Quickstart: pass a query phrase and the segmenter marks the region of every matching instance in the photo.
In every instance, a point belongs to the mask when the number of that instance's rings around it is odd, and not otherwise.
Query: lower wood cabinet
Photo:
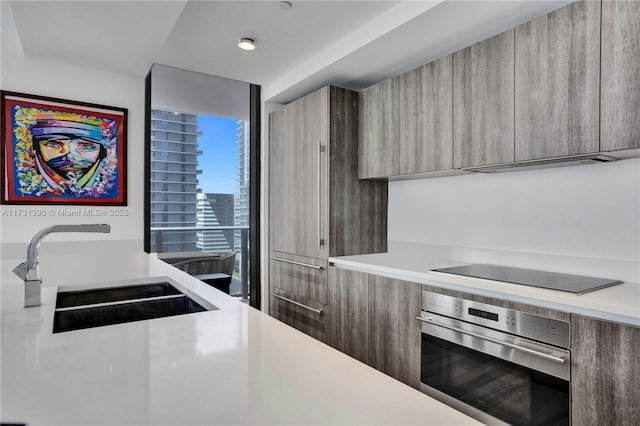
[[[593,425],[602,426],[608,425],[615,426],[640,424],[640,344],[640,328],[586,317],[573,314],[571,318],[572,348],[571,377],[571,406],[572,424],[583,426]]]
[[[420,284],[404,281],[391,279],[375,275],[369,275],[369,317],[370,331],[369,354],[369,365],[417,389],[420,383],[420,325],[416,317],[420,315],[421,301],[421,293]]]
[[[325,321],[327,298],[327,264],[325,260],[274,252],[270,258],[270,312],[272,316],[321,341],[326,341]]]
[[[334,267],[329,267],[328,304],[327,312],[328,324],[328,344],[350,356],[368,364],[369,356],[369,318],[368,299],[369,291],[368,274]]]
[[[421,293],[419,284],[330,267],[329,272],[329,303],[327,309],[328,344],[402,382],[419,389],[420,347],[420,324],[415,318],[420,315]]]
[[[270,297],[270,315],[288,325],[320,341],[325,342],[327,337],[326,328],[325,313],[323,307],[316,312],[299,305],[294,300],[281,298],[272,294]]]
[[[270,259],[270,279],[272,292],[313,308],[319,309],[327,303],[327,261],[323,260],[281,253],[274,253]]]
[[[326,269],[317,269],[272,259],[272,294],[270,299],[271,315],[278,319],[412,387],[420,389],[420,322],[415,318],[421,314],[421,289],[449,294],[453,291],[330,266]],[[573,425],[616,425],[640,425],[640,328],[528,305],[491,299],[490,303],[542,315],[571,321],[571,416]],[[488,302],[485,297],[465,294],[468,299]]]

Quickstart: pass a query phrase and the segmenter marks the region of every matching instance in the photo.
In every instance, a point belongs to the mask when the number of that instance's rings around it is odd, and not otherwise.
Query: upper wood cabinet
[[[588,153],[599,152],[600,19],[600,2],[578,1],[567,6],[523,24],[515,28],[515,160],[519,161]]]
[[[398,92],[399,76],[384,81],[368,88],[359,93],[360,106],[359,111],[359,138],[358,161],[358,175],[360,179],[385,177],[397,175],[399,171],[399,159],[398,140],[400,132],[398,102]]]
[[[358,122],[358,93],[330,86],[318,90],[281,108],[270,114],[270,249],[274,251],[321,259],[326,259],[331,256],[379,252],[386,250],[386,226],[387,186],[386,182],[359,181],[357,176]]]
[[[399,99],[399,121],[400,125],[398,145],[399,145],[399,174],[407,174],[453,169],[452,98],[452,56],[448,55],[428,64],[415,69],[400,76],[398,81]]]
[[[640,148],[640,5],[640,1],[607,0],[603,2],[580,0],[409,72],[382,82],[360,92],[359,178],[382,178],[440,171],[454,173],[460,169],[531,161],[585,154]]]
[[[601,70],[602,79],[601,86],[601,133],[600,150],[605,151],[634,148],[640,148],[640,1],[602,1],[602,47]]]
[[[360,92],[360,109],[359,178],[383,178],[399,175],[453,169],[452,110],[452,57],[449,55],[433,62],[391,79],[386,80]]]
[[[454,167],[458,168],[514,162],[514,30],[510,30],[459,51],[453,54],[453,121]]]

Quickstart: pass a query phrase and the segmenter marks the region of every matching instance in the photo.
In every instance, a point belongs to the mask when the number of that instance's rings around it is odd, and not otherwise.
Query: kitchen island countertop
[[[107,255],[47,253],[40,256],[43,280],[42,307],[23,308],[23,283],[10,270],[23,259],[2,260],[1,305],[1,392],[0,421],[33,425],[62,425],[119,424],[142,425],[232,424],[291,425],[319,424],[368,425],[383,424],[462,425],[479,423],[441,403],[242,303],[147,254],[136,252],[118,252]],[[66,288],[84,284],[123,282],[151,277],[167,277],[216,306],[219,310],[53,334],[52,329],[55,298],[59,286]]]

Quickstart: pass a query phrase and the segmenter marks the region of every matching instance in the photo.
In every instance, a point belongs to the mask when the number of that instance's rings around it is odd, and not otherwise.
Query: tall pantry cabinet
[[[383,181],[358,181],[358,93],[328,85],[269,114],[269,223],[270,257],[269,264],[270,312],[272,316],[322,341],[326,341],[327,271],[329,257],[386,251],[387,182]]]

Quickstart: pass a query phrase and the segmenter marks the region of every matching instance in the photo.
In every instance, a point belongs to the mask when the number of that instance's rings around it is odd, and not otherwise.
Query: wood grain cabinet
[[[324,242],[323,226],[327,221],[327,209],[323,209],[327,191],[323,191],[328,178],[328,167],[326,147],[328,140],[327,114],[328,106],[328,99],[325,92],[314,92],[307,97],[299,99],[270,115],[270,156],[273,166],[270,170],[270,187],[271,248],[277,251],[311,257],[322,258],[327,256],[328,250]],[[314,117],[312,121],[306,118]]]
[[[454,167],[458,168],[514,162],[514,30],[510,30],[453,53],[453,121]]]
[[[640,400],[640,327],[605,321],[538,306],[483,296],[395,279],[329,266],[327,312],[325,327],[326,343],[406,384],[419,389],[420,375],[420,323],[415,318],[420,315],[422,290],[459,297],[560,320],[571,322],[571,416],[573,426],[640,425],[640,410],[637,405]]]
[[[360,113],[359,178],[386,178],[392,176],[435,171],[448,170],[453,169],[452,108],[452,56],[449,55],[401,75],[384,81],[360,92]]]
[[[386,182],[359,181],[357,176],[358,148],[358,93],[329,85],[295,101],[270,114],[270,202],[269,206],[270,228],[270,251],[323,259],[333,256],[380,252],[386,250],[386,224],[387,186]]]
[[[322,342],[326,342],[326,331],[325,318],[322,313],[318,314],[311,312],[306,308],[293,303],[290,301],[276,297],[271,294],[270,301],[270,315],[275,318],[284,323]]]
[[[399,149],[399,175],[446,170],[453,169],[452,96],[452,55],[448,55],[404,74],[399,77],[398,85],[399,117],[400,128],[398,141]]]
[[[369,320],[370,324],[369,365],[389,375],[406,384],[418,389],[420,380],[420,325],[416,317],[420,315],[421,299],[420,284],[383,277],[375,275],[369,275]]]
[[[327,324],[330,345],[402,382],[415,388],[419,389],[420,349],[420,324],[415,318],[420,315],[421,297],[420,284],[387,278],[380,276],[330,267],[329,280],[329,300]]]
[[[450,170],[452,175],[457,169],[540,160],[601,152],[617,151],[640,148],[640,8],[640,2],[623,0],[587,1],[580,0],[399,76],[381,82],[360,92],[360,112],[359,175],[361,179],[391,177]],[[638,155],[632,151],[623,156]]]
[[[327,301],[327,276],[326,272],[327,262],[318,259],[283,254],[270,257],[270,273],[271,281],[270,312],[272,316],[300,330],[321,341],[326,341],[325,316]]]
[[[634,1],[616,1],[608,0],[602,2],[602,46],[601,69],[601,132],[600,151],[607,151],[634,148],[640,148],[640,8],[640,2]]]
[[[360,108],[359,113],[359,138],[358,161],[358,174],[360,179],[389,177],[399,174],[399,156],[398,141],[400,133],[400,116],[398,107],[399,97],[398,98],[400,78],[396,77],[381,82],[364,90],[359,93]]]
[[[329,287],[328,320],[328,344],[354,358],[366,363],[369,359],[369,337],[370,333],[369,324],[369,275],[361,272],[329,267],[328,289]]]
[[[317,259],[285,254],[274,254],[270,259],[270,270],[273,283],[271,291],[286,298],[295,300],[312,308],[322,310],[327,303],[327,276],[326,272],[327,264],[326,260]]]
[[[638,405],[640,398],[640,328],[586,317],[573,314],[571,318],[572,348],[571,375],[571,413],[573,425],[588,426],[610,426],[636,425],[640,424],[640,409]]]
[[[519,161],[598,152],[599,148],[600,39],[600,3],[592,1],[578,1],[515,28],[515,160]]]
[[[328,85],[269,114],[270,182],[269,188],[270,292],[283,291],[271,297],[271,306],[279,317],[285,305],[291,312],[288,324],[297,325],[293,313],[306,312],[313,316],[313,311],[297,304],[323,311],[318,316],[325,317],[326,293],[311,291],[314,282],[326,282],[327,276],[326,264],[328,257],[334,256],[381,252],[386,250],[387,182],[358,180],[358,93]],[[310,327],[300,324],[299,330],[308,331]],[[276,258],[300,263],[287,263]],[[320,271],[313,267],[323,265]]]

